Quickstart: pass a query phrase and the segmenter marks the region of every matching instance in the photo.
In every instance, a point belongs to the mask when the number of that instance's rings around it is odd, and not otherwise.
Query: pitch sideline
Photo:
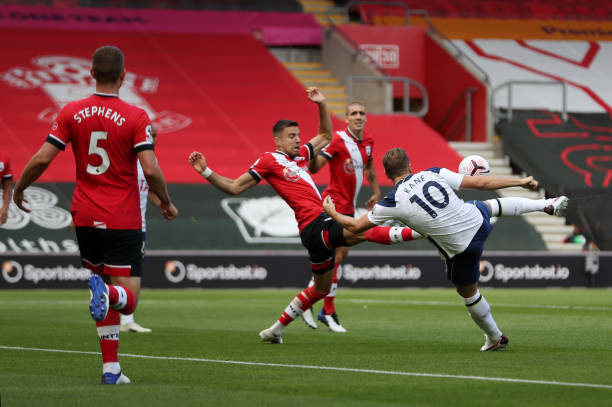
[[[119,356],[126,357],[143,359],[183,361],[237,365],[255,366],[308,369],[370,374],[435,378],[485,381],[515,383],[550,385],[555,386],[578,387],[608,389],[612,390],[612,385],[585,383],[552,381],[509,378],[443,374],[379,370],[371,369],[345,368],[325,366],[269,363],[241,361],[221,360],[198,358],[172,357],[161,356],[126,354],[119,354]],[[67,350],[57,349],[33,348],[4,346],[0,344],[0,349],[6,350],[47,352],[80,354],[91,355],[99,355],[99,352]]]

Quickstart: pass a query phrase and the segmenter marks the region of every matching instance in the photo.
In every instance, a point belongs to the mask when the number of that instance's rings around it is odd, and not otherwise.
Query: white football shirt
[[[142,232],[146,232],[146,216],[145,218],[147,207],[147,203],[149,188],[148,184],[145,177],[141,166],[140,161],[137,161],[137,167],[138,175],[137,177],[138,181],[138,185],[140,200],[140,205],[142,221]]]
[[[393,191],[382,200],[368,213],[368,217],[371,222],[378,225],[390,220],[397,220],[407,225],[429,239],[447,257],[452,257],[465,250],[483,223],[483,216],[479,210],[474,204],[466,203],[453,192],[459,188],[464,176],[447,169],[434,167],[427,170],[412,174],[397,183]]]

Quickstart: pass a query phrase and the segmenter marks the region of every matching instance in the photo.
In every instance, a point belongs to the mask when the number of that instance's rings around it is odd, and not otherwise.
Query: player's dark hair
[[[385,153],[382,160],[385,171],[385,173],[389,179],[393,180],[393,179],[404,174],[409,170],[410,160],[405,150],[401,148],[392,148]]]
[[[273,127],[273,135],[276,136],[286,128],[289,127],[297,127],[298,125],[299,124],[295,121],[286,119],[282,119],[278,121],[277,121],[275,125]]]
[[[92,66],[94,77],[98,83],[103,84],[113,83],[118,80],[124,67],[124,56],[122,52],[119,48],[112,46],[102,46],[95,51],[92,57]]]
[[[346,108],[345,114],[348,115],[349,113],[349,108],[352,106],[357,105],[363,107],[364,111],[366,109],[365,105],[361,102],[357,101],[353,101],[347,105]]]

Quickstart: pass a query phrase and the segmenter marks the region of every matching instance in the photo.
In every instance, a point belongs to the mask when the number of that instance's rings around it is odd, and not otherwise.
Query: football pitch
[[[478,352],[485,338],[469,317],[461,300],[452,289],[364,290],[339,290],[336,306],[342,323],[350,332],[343,334],[331,333],[323,324],[313,331],[298,319],[285,330],[282,345],[263,344],[256,334],[273,323],[298,290],[143,290],[135,320],[154,331],[149,334],[122,333],[119,351],[122,370],[132,381],[131,385],[100,386],[101,360],[96,330],[88,312],[88,290],[0,291],[0,405],[5,406],[310,406],[612,406],[612,291],[591,289],[482,289],[502,330],[511,339],[508,349],[494,352]]]

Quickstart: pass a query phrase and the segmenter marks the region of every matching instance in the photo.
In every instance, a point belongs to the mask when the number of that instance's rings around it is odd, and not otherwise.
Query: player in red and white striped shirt
[[[365,241],[364,234],[357,235],[343,229],[327,215],[322,212],[322,200],[318,190],[307,169],[308,162],[332,140],[332,125],[324,97],[315,87],[307,88],[307,94],[310,101],[317,104],[319,113],[319,126],[318,135],[305,144],[300,146],[300,133],[297,121],[279,120],[273,128],[274,141],[276,145],[276,151],[262,154],[248,171],[234,180],[215,173],[208,167],[205,157],[199,152],[195,151],[190,154],[189,161],[195,171],[202,174],[215,187],[231,195],[238,195],[253,187],[265,178],[294,211],[303,244],[308,250],[314,281],[314,285],[303,290],[293,299],[279,318],[269,329],[265,329],[258,334],[264,342],[282,343],[281,335],[285,327],[309,308],[317,301],[325,297],[330,291],[334,265],[334,252],[336,247],[349,246]]]
[[[321,197],[331,196],[336,204],[337,211],[345,215],[354,216],[358,197],[365,175],[373,191],[373,194],[366,203],[368,211],[382,198],[373,161],[373,149],[374,139],[364,131],[367,119],[365,106],[357,101],[348,105],[346,109],[346,119],[347,127],[343,130],[336,131],[330,144],[323,149],[309,164],[310,173],[316,173],[327,163],[329,163],[330,177],[330,182]],[[338,284],[338,269],[348,256],[349,247],[340,247],[336,249],[334,270],[331,289],[330,293],[324,298],[324,306],[318,315],[318,319],[326,325],[333,332],[346,332],[345,328],[340,324],[335,310],[334,301]],[[307,325],[313,329],[317,328],[310,308],[301,315]],[[311,279],[310,286],[315,282]]]
[[[15,186],[14,200],[18,207],[27,212],[24,190],[41,176],[58,154],[71,142],[74,155],[77,180],[71,206],[71,210],[83,265],[94,273],[88,281],[91,294],[90,311],[96,323],[101,349],[103,364],[102,384],[127,384],[131,381],[122,373],[117,355],[120,327],[120,314],[130,314],[136,308],[140,286],[142,238],[142,226],[137,179],[137,159],[141,163],[148,185],[161,201],[162,215],[171,221],[179,213],[170,200],[164,178],[153,152],[150,121],[144,110],[126,103],[117,96],[126,74],[123,53],[114,46],[103,46],[93,53],[91,75],[96,79],[96,93],[90,97],[69,103],[60,111],[45,142],[27,164]]]

